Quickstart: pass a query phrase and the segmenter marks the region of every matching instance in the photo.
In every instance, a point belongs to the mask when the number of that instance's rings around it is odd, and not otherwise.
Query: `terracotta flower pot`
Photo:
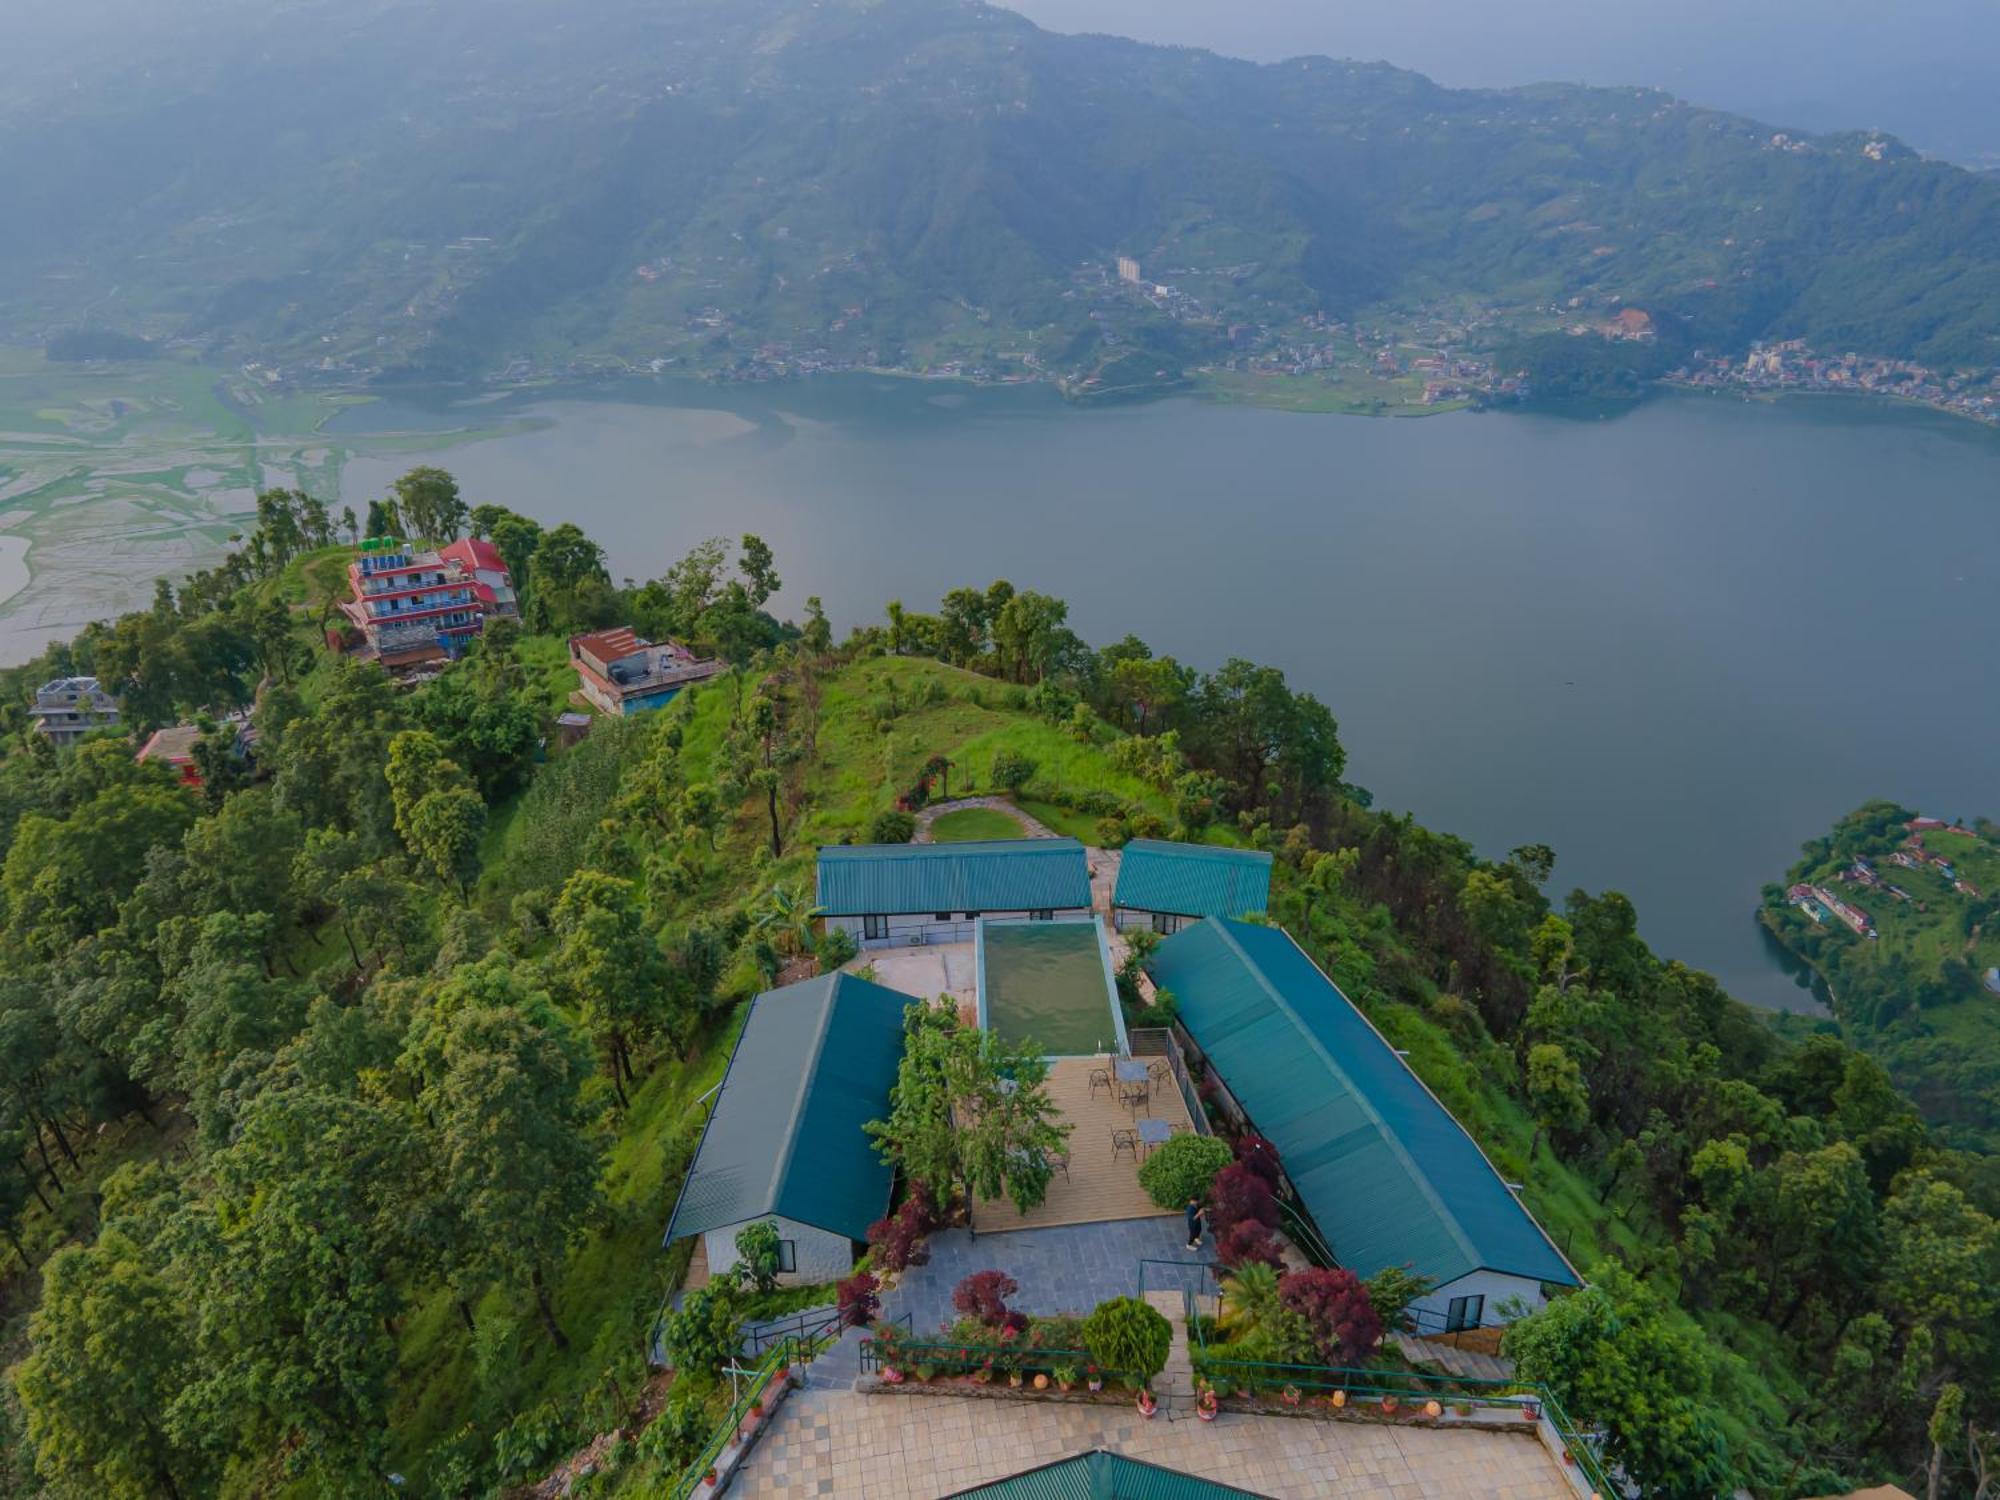
[[[1215,1420],[1218,1410],[1212,1405],[1198,1405],[1197,1415],[1200,1420],[1206,1422],[1211,1422]]]
[[[1347,1401],[1347,1393],[1343,1390],[1336,1390],[1329,1396],[1329,1403],[1336,1410],[1344,1408]]]
[[[1434,1399],[1426,1403],[1423,1410],[1426,1416],[1433,1419],[1440,1417],[1442,1413],[1442,1408],[1439,1402]]]
[[[1398,1399],[1393,1395],[1385,1395],[1380,1402],[1381,1410],[1386,1414],[1393,1414],[1398,1408]]]
[[[1151,1393],[1142,1390],[1137,1399],[1137,1409],[1140,1415],[1147,1419],[1151,1419],[1156,1415],[1158,1407],[1157,1401],[1152,1397]]]
[[[1037,1373],[1034,1378],[1033,1383],[1034,1388],[1039,1391],[1046,1390],[1050,1384],[1047,1373]]]
[[[1092,1377],[1087,1383],[1088,1390],[1092,1392],[1098,1392],[1102,1390],[1103,1386],[1103,1382],[1101,1378]]]

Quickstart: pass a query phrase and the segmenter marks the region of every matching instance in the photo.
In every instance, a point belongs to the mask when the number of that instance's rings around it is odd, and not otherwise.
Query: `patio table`
[[[1169,1121],[1155,1118],[1148,1118],[1137,1122],[1136,1127],[1139,1140],[1148,1152],[1167,1141],[1173,1133],[1172,1127]]]
[[[1150,1071],[1147,1062],[1136,1058],[1120,1058],[1115,1061],[1115,1070],[1118,1081],[1122,1083],[1147,1083],[1150,1079]]]

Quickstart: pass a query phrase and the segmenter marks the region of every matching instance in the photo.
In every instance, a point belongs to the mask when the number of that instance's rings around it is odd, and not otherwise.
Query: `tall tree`
[[[400,513],[410,528],[421,537],[446,542],[455,539],[466,524],[468,513],[455,478],[443,469],[421,465],[409,471],[395,481],[393,488]]]
[[[597,1209],[599,1155],[582,1089],[592,1070],[587,1047],[543,995],[525,990],[504,960],[487,959],[415,1022],[405,1059],[424,1083],[418,1103],[452,1229],[450,1235],[458,1285],[498,1282],[530,1290],[548,1337],[560,1348],[569,1344],[553,1310],[550,1277]]]
[[[552,967],[559,989],[571,1000],[608,1056],[613,1084],[621,1105],[630,1105],[624,1086],[635,1078],[634,1047],[664,1029],[675,1029],[669,976],[633,882],[588,869],[576,872],[565,885],[551,916],[560,943]]]

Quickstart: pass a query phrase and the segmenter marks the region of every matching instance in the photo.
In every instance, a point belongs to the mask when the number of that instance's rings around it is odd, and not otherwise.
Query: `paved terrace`
[[[1118,1101],[1117,1088],[1090,1090],[1090,1071],[1112,1068],[1109,1057],[1060,1058],[1052,1062],[1047,1087],[1050,1096],[1071,1128],[1067,1177],[1060,1168],[1052,1179],[1044,1203],[1024,1216],[1006,1199],[981,1199],[972,1206],[972,1223],[979,1235],[1012,1230],[1155,1217],[1162,1213],[1138,1184],[1137,1169],[1145,1148],[1113,1150],[1113,1131],[1136,1129],[1138,1123],[1152,1118],[1183,1131],[1193,1129],[1189,1114],[1173,1081],[1152,1087],[1149,1100],[1134,1112]],[[1180,1210],[1169,1210],[1169,1215],[1179,1220]]]
[[[728,1491],[749,1500],[813,1500],[825,1496],[928,1500],[1097,1447],[1278,1497],[1353,1497],[1359,1500],[1574,1500],[1574,1491],[1544,1447],[1528,1436],[1226,1413],[1216,1421],[1141,1419],[1131,1407],[1042,1403],[928,1394],[873,1394],[809,1388],[789,1397]]]

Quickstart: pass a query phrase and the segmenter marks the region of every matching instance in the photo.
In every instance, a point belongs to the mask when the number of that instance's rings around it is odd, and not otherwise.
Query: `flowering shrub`
[[[1282,1255],[1276,1237],[1262,1224],[1253,1219],[1244,1219],[1235,1223],[1221,1236],[1217,1253],[1222,1264],[1234,1270],[1249,1264],[1262,1264],[1277,1270],[1283,1267]]]
[[[1279,1292],[1281,1302],[1304,1319],[1321,1361],[1334,1366],[1355,1366],[1363,1362],[1380,1344],[1383,1334],[1382,1322],[1369,1300],[1366,1286],[1349,1269],[1315,1268],[1288,1274],[1280,1279]]]
[[[838,1283],[836,1290],[837,1307],[843,1328],[865,1327],[873,1322],[880,1310],[879,1281],[872,1275],[863,1271]]]
[[[929,1250],[924,1240],[937,1223],[935,1202],[926,1184],[913,1183],[909,1194],[894,1215],[879,1220],[867,1230],[867,1239],[874,1251],[876,1265],[885,1271],[896,1272],[929,1262]]]
[[[1280,1175],[1280,1162],[1276,1147],[1267,1139],[1253,1132],[1248,1132],[1237,1138],[1234,1148],[1235,1160],[1257,1175],[1274,1191],[1278,1187]]]
[[[1270,1187],[1259,1173],[1239,1160],[1226,1167],[1216,1175],[1209,1192],[1209,1216],[1210,1224],[1219,1241],[1226,1241],[1232,1228],[1240,1223],[1253,1222],[1269,1229],[1275,1229],[1279,1222],[1278,1206]]]
[[[971,1274],[962,1279],[953,1293],[953,1307],[963,1315],[991,1328],[1013,1328],[1017,1331],[1027,1325],[1025,1316],[1008,1310],[1005,1299],[1019,1292],[1018,1282],[1001,1271],[987,1270]]]

